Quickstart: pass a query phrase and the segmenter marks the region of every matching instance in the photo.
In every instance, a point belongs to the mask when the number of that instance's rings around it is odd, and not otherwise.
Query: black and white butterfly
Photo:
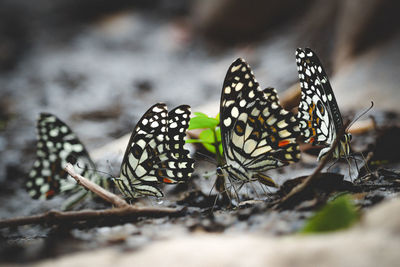
[[[67,162],[77,166],[76,172],[100,185],[106,182],[106,179],[94,171],[95,166],[84,146],[68,126],[54,115],[47,113],[41,113],[37,121],[37,158],[29,174],[29,178],[26,184],[26,189],[31,197],[37,199],[49,199],[61,192],[74,191],[84,189],[78,186],[74,180],[68,178],[68,174],[63,170]],[[86,190],[81,191],[86,194]]]
[[[131,199],[147,195],[158,197],[164,196],[158,186],[161,183],[172,184],[186,182],[194,170],[194,160],[189,157],[189,151],[184,148],[186,131],[188,127],[190,116],[190,107],[186,105],[182,105],[168,112],[165,104],[159,103],[151,107],[143,116],[137,124],[130,138],[123,160],[119,177],[113,179],[117,186],[126,198]]]
[[[315,53],[309,48],[302,49],[298,48],[296,51],[296,59],[300,82],[301,90],[301,100],[299,106],[298,118],[300,130],[305,139],[305,142],[315,145],[321,145],[326,146],[319,152],[318,160],[324,157],[331,147],[339,131],[343,130],[343,124],[342,117],[331,86],[327,76],[319,59]],[[349,157],[350,149],[351,133],[345,133],[333,153],[333,158]]]
[[[239,58],[229,67],[224,82],[221,96],[220,109],[220,124],[224,156],[226,164],[219,169],[225,172],[229,177],[244,182],[256,180],[270,186],[276,186],[272,179],[262,173],[268,170],[280,167],[299,160],[300,153],[296,138],[299,133],[297,122],[292,114],[281,107],[275,89],[271,88],[261,89],[249,66],[244,60]]]
[[[166,104],[156,104],[145,113],[137,125],[131,137],[121,165],[121,177],[113,179],[121,192],[128,198],[135,198],[148,195],[160,197],[164,196],[158,187],[158,183],[177,183],[186,181],[193,171],[193,159],[189,158],[189,152],[184,149],[184,138],[190,114],[190,106],[180,106],[168,113]],[[95,172],[95,166],[86,149],[69,127],[55,116],[50,114],[42,113],[39,118],[37,126],[38,135],[37,150],[37,158],[31,171],[26,186],[29,193],[33,198],[48,199],[61,192],[83,189],[75,181],[71,181],[64,169],[67,162],[79,167],[74,169],[83,176],[103,186],[106,179]]]

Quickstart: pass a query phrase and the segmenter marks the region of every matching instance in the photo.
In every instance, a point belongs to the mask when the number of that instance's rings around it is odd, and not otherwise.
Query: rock
[[[400,208],[400,200],[396,199],[379,205],[367,212],[360,224],[348,230],[328,234],[312,235],[297,235],[281,237],[272,237],[265,233],[259,233],[245,234],[241,233],[223,234],[197,234],[180,236],[175,238],[156,242],[138,251],[132,252],[121,252],[111,248],[81,253],[38,263],[36,266],[86,266],[91,265],[99,267],[104,266],[128,266],[134,264],[138,266],[145,266],[150,264],[154,266],[291,266],[390,266],[396,266],[400,260],[398,252],[400,248],[400,216],[398,212]]]

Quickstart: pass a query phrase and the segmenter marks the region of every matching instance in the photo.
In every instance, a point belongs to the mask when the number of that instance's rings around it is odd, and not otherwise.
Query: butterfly
[[[194,170],[194,160],[189,157],[189,151],[184,148],[185,141],[184,140],[189,123],[190,115],[190,107],[186,105],[179,106],[169,112],[165,104],[159,103],[152,106],[143,116],[137,124],[130,138],[122,163],[119,177],[113,179],[115,183],[123,195],[128,199],[132,199],[147,195],[158,197],[164,196],[158,186],[160,183],[173,184],[186,182]]]
[[[280,167],[299,160],[300,152],[296,139],[299,129],[295,118],[292,114],[281,107],[275,89],[271,88],[261,89],[250,67],[243,59],[239,58],[229,66],[223,85],[220,104],[220,125],[224,158],[226,163],[219,170],[236,180],[247,182],[253,180],[257,180],[269,186],[276,186],[272,179],[262,173],[268,170]]]
[[[61,192],[74,191],[82,189],[82,192],[87,193],[83,188],[76,184],[74,180],[68,179],[68,173],[63,169],[68,162],[79,167],[75,168],[77,173],[99,184],[104,186],[106,179],[95,172],[95,166],[86,149],[72,130],[62,121],[54,115],[47,113],[41,113],[38,118],[36,127],[37,133],[37,157],[29,174],[29,178],[26,184],[26,188],[30,196],[35,199],[50,199]]]
[[[184,138],[190,114],[190,107],[185,105],[180,106],[168,113],[165,104],[156,104],[149,109],[140,120],[132,134],[121,165],[121,177],[112,179],[126,198],[135,198],[149,195],[160,197],[164,195],[157,186],[160,183],[177,183],[186,181],[193,171],[194,160],[189,157],[189,151],[184,149]],[[37,152],[37,158],[31,171],[26,186],[32,198],[49,199],[58,193],[73,190],[81,187],[67,179],[68,175],[63,169],[67,162],[80,166],[76,170],[79,174],[99,184],[105,180],[94,171],[95,166],[86,149],[69,127],[55,116],[50,114],[42,113],[39,118],[37,126],[38,133]]]
[[[327,76],[319,59],[315,53],[309,48],[302,49],[298,48],[296,51],[296,62],[299,75],[301,90],[301,100],[299,106],[299,111],[297,117],[299,121],[299,126],[301,133],[304,137],[306,143],[310,143],[314,145],[321,145],[326,146],[320,152],[318,156],[318,160],[322,159],[330,149],[339,131],[343,130],[343,120],[331,86]],[[350,142],[352,137],[350,133],[345,133],[333,152],[333,158],[339,159],[343,156],[347,158],[350,153]]]

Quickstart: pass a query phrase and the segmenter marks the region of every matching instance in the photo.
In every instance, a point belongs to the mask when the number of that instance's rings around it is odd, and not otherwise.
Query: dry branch
[[[106,201],[111,203],[115,206],[120,208],[124,207],[128,207],[129,205],[127,202],[118,196],[106,190],[100,186],[85,178],[75,172],[74,169],[73,165],[69,163],[68,162],[64,170],[69,173],[69,175],[75,179],[79,185],[80,185],[94,193]]]
[[[296,83],[294,84],[283,92],[281,97],[280,98],[280,102],[283,108],[287,110],[292,110],[293,108],[297,108],[300,102],[301,98],[301,92],[300,83]]]
[[[143,207],[139,207],[127,206],[127,207],[103,210],[88,210],[64,212],[56,211],[51,211],[38,215],[22,217],[18,217],[10,219],[0,220],[0,228],[18,226],[32,224],[39,224],[56,225],[70,223],[74,223],[95,222],[99,224],[111,221],[118,222],[126,222],[131,221],[140,217],[157,218],[169,216],[178,216],[184,212],[184,209],[163,208]]]

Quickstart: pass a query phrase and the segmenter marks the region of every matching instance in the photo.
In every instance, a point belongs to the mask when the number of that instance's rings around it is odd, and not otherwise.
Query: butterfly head
[[[348,158],[350,155],[350,143],[352,139],[352,135],[349,133],[345,133],[339,141],[339,144],[338,144],[333,152],[332,157],[333,159]],[[329,146],[322,149],[318,157],[318,161],[319,161],[324,158],[329,150],[330,150],[331,146]]]
[[[219,166],[216,168],[216,172],[218,176],[223,176],[224,174],[223,167]]]

